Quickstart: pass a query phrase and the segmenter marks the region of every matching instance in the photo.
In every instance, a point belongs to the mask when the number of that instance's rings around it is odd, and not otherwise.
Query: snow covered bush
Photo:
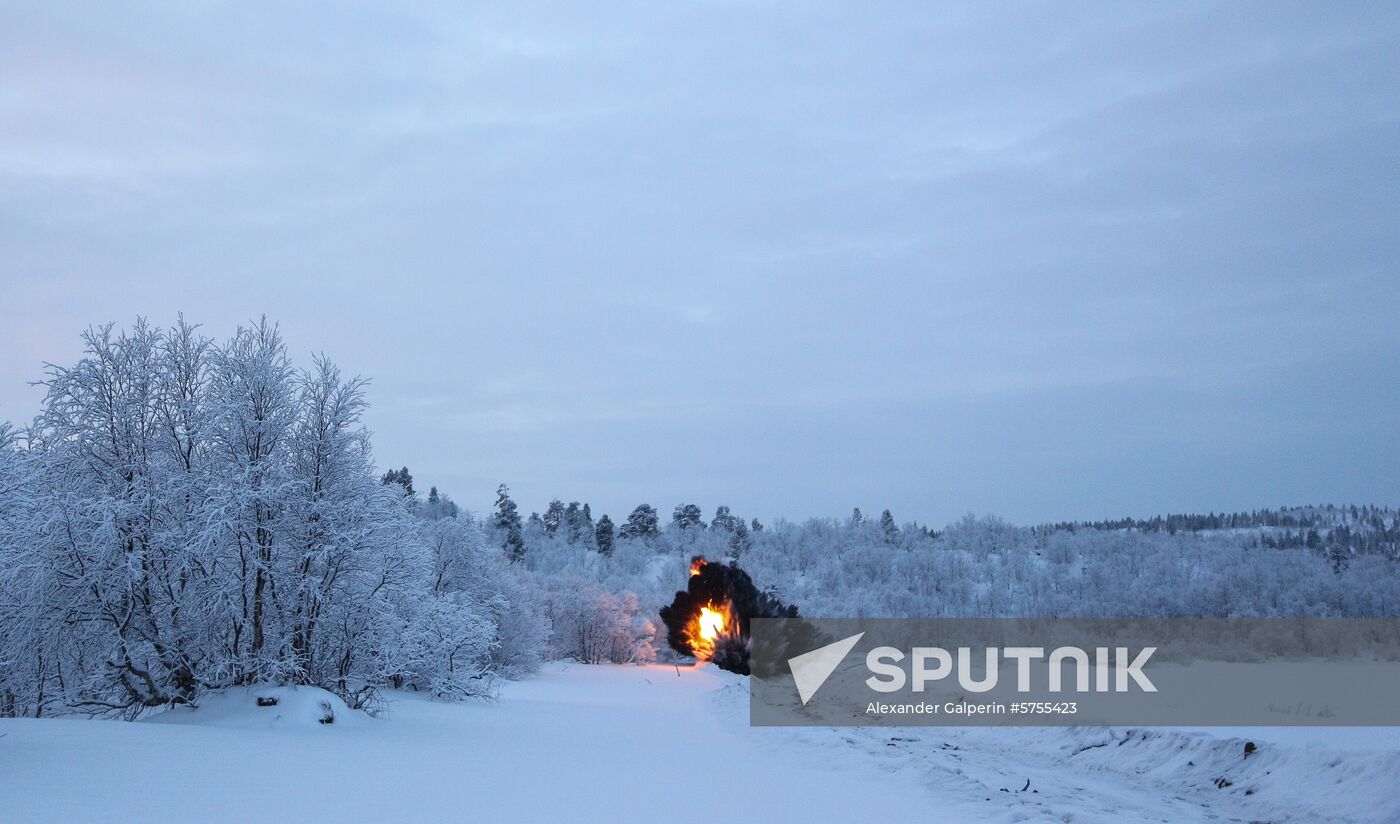
[[[437,697],[452,699],[491,694],[496,673],[492,665],[491,651],[496,642],[496,629],[485,607],[466,593],[433,594],[404,621],[404,634],[387,648],[403,656],[397,667],[403,674],[395,681],[399,685],[424,689]]]
[[[653,660],[655,656],[654,638],[657,628],[648,615],[640,612],[636,596],[630,592],[614,595],[589,582],[577,579],[559,579],[549,595],[546,607],[552,627],[551,642],[555,656],[589,664],[608,663],[639,663]]]
[[[424,527],[433,558],[433,589],[435,594],[459,594],[480,605],[481,613],[489,623],[493,641],[486,653],[494,672],[508,678],[520,677],[536,670],[540,661],[547,656],[549,627],[542,613],[541,600],[524,570],[511,564],[499,548],[489,545],[473,514],[461,510],[456,515],[431,521]]]

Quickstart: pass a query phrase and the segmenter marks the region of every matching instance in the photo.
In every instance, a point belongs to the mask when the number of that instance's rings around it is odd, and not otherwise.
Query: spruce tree
[[[571,544],[579,543],[581,535],[582,520],[580,504],[575,501],[569,503],[565,509],[562,521],[567,541]]]
[[[523,560],[526,549],[521,529],[517,528],[507,532],[503,544],[503,548],[507,556],[513,563]]]
[[[737,562],[744,552],[748,550],[751,544],[750,533],[748,528],[742,519],[736,519],[734,528],[729,543],[735,561]]]
[[[880,521],[881,530],[886,543],[892,544],[898,542],[899,530],[895,522],[889,509],[885,509],[882,513]]]
[[[503,483],[499,487],[493,526],[503,534],[502,547],[506,555],[513,561],[521,561],[525,552],[521,521],[516,504],[510,497],[507,485]]]
[[[586,546],[596,549],[596,527],[591,512],[591,508],[588,503],[584,503],[580,510],[578,528],[580,539]]]
[[[614,543],[614,524],[608,515],[604,514],[597,522],[595,533],[595,539],[598,551],[601,555],[608,556],[612,554]]]
[[[412,476],[406,466],[398,470],[390,470],[381,477],[381,481],[384,485],[395,484],[402,486],[409,497],[413,497],[415,493]]]
[[[1349,530],[1345,526],[1334,529],[1329,536],[1327,557],[1335,574],[1340,576],[1348,567],[1350,561]]]
[[[587,545],[593,544],[595,527],[591,514],[590,506],[586,503],[581,505],[577,502],[570,502],[564,511],[562,522],[567,540],[571,544],[583,543]]]

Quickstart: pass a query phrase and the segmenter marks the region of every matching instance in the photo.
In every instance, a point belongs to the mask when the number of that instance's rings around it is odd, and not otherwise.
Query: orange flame
[[[707,641],[715,641],[723,631],[725,624],[725,614],[707,607],[702,607],[701,613],[698,619],[700,639]]]
[[[687,630],[687,638],[697,660],[702,661],[710,660],[713,656],[718,640],[732,628],[732,618],[728,602],[721,605],[712,604],[701,607],[700,611],[692,620]]]

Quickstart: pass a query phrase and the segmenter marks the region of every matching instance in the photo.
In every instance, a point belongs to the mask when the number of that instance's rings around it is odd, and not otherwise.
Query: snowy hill
[[[664,816],[668,821],[714,821],[718,813],[740,809],[749,820],[853,821],[888,815],[894,820],[1117,822],[1236,820],[1366,822],[1399,820],[1400,732],[1391,730],[1139,731],[1092,729],[845,730],[750,728],[747,724],[747,680],[708,668],[553,665],[535,679],[507,684],[498,703],[450,704],[398,693],[383,717],[373,719],[335,704],[335,723],[319,723],[325,693],[310,689],[276,691],[274,708],[255,705],[265,690],[240,690],[207,699],[198,710],[174,710],[137,724],[61,719],[0,719],[0,805],[6,820],[30,822],[145,821],[608,821]],[[1257,741],[1257,751],[1245,758],[1244,739]]]

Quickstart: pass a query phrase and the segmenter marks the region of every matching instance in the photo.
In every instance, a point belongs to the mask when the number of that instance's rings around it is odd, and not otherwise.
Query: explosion
[[[677,653],[694,657],[698,662],[709,661],[721,668],[745,675],[749,674],[749,621],[754,617],[796,617],[796,607],[786,606],[768,593],[760,592],[746,573],[735,565],[710,562],[698,556],[692,560],[687,590],[678,592],[671,605],[661,609],[660,615],[668,630],[668,643]]]
[[[706,606],[701,608],[701,613],[698,619],[700,639],[713,642],[723,630],[726,622],[724,613]]]
[[[720,639],[728,630],[732,631],[735,626],[728,603],[718,605],[708,604],[701,607],[699,613],[692,619],[686,633],[686,638],[694,656],[699,660],[711,660]]]

